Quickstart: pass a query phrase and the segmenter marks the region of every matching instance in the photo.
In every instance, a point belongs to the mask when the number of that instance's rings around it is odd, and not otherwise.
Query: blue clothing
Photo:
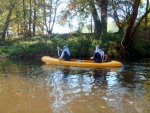
[[[96,48],[95,52],[99,53],[101,56],[102,62],[104,59],[104,51],[101,50],[99,46],[96,46]]]
[[[63,49],[62,53],[60,57],[61,58],[62,58],[66,61],[70,61],[70,52],[68,47],[66,46],[64,46]]]
[[[61,59],[62,58],[66,61],[70,61],[70,55],[67,55],[69,54],[65,51],[63,51],[61,55]]]
[[[97,63],[101,63],[102,62],[102,58],[100,53],[98,52],[94,52],[94,56],[93,54],[94,58],[94,62]]]

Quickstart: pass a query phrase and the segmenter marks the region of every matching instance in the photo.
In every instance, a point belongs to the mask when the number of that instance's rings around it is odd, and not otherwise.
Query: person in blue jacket
[[[92,59],[93,59],[95,63],[97,63],[106,62],[108,58],[108,57],[105,53],[104,55],[104,51],[101,50],[99,46],[96,46],[96,50],[94,52],[93,57],[89,58]]]
[[[70,61],[70,51],[68,47],[66,46],[64,46],[63,49],[62,49],[58,47],[56,47],[62,51],[60,58],[59,56],[59,59],[63,59],[62,58],[66,61]]]

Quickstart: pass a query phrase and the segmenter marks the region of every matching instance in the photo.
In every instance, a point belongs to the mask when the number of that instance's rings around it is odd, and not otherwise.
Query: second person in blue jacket
[[[63,59],[62,58],[66,61],[70,61],[70,51],[68,47],[66,46],[64,46],[63,49],[62,49],[58,47],[56,47],[62,51],[60,58],[59,56],[59,59]]]
[[[106,62],[108,58],[109,57],[105,54],[103,53],[105,52],[101,50],[99,46],[96,46],[96,51],[95,49],[93,56],[89,59],[93,59],[95,63],[97,63]]]

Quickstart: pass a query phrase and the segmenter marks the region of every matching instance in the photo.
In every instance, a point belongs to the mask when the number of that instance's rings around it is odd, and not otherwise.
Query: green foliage
[[[2,46],[0,46],[0,58],[7,56],[6,52],[7,54],[7,48],[6,48]]]
[[[29,54],[34,54],[36,55],[41,54],[45,52],[46,53],[48,52],[47,48],[48,48],[50,44],[51,46],[51,42],[49,41],[45,42],[45,40],[40,37],[31,37],[33,38],[28,39],[30,38],[23,40],[25,41],[18,41],[20,40],[16,41],[13,41],[13,43],[11,42],[10,44],[10,42],[6,44],[6,46],[11,44],[11,48],[8,49],[9,56],[10,55],[14,55]]]
[[[102,35],[101,39],[103,43],[107,43],[109,41],[115,41],[116,43],[120,43],[122,39],[123,35],[124,34],[118,34],[112,33],[109,33]]]
[[[96,47],[98,45],[102,47],[102,49],[106,46],[110,44],[106,43],[103,43],[99,35],[95,34],[75,34],[77,33],[70,35],[58,35],[56,34],[49,38],[45,36],[38,36],[21,40],[7,40],[5,43],[5,49],[7,46],[8,50],[3,53],[8,53],[10,56],[15,55],[24,55],[29,54],[40,55],[44,55],[57,56],[57,48],[58,46],[62,48],[65,44],[66,45],[70,48],[71,56],[73,58],[89,58],[93,53],[95,49],[95,45]]]
[[[8,52],[10,56],[12,55],[16,55],[24,53],[21,51],[20,44],[14,44],[11,46],[12,47],[8,49]]]
[[[149,57],[150,55],[150,37],[149,39],[150,35],[150,29],[149,31],[150,27],[150,22],[147,23],[147,26],[145,26],[145,22],[144,20],[141,24],[141,25],[136,32],[134,38],[133,42],[134,42],[133,48],[137,51],[139,56],[145,57]]]
[[[79,57],[88,57],[90,53],[89,54],[89,49],[91,44],[90,40],[86,37],[82,35],[79,37],[72,37],[68,40],[67,44],[69,48],[70,46],[70,49],[72,56]]]
[[[117,57],[119,55],[114,46],[116,44],[118,44],[119,45],[123,36],[123,34],[108,33],[107,34],[103,34],[100,38],[100,42],[101,41],[99,45],[101,46],[102,50],[104,50],[104,52],[110,54],[108,55],[113,56]]]
[[[105,52],[107,48],[107,53],[110,57],[114,58],[112,57],[120,57],[118,49],[117,51],[115,47],[115,42],[113,41],[107,41],[109,42],[105,43],[104,47],[105,45]]]
[[[58,36],[55,36],[51,39],[50,39],[53,43],[53,47],[54,47],[53,51],[57,51],[56,48],[58,46],[62,48],[63,48],[64,45],[68,46],[70,48],[71,56],[74,57],[84,57],[89,56],[89,54],[88,50],[90,46],[89,45],[91,44],[91,40],[89,40],[89,38],[83,35],[79,35],[73,34],[75,35],[61,36],[59,38],[59,34]]]
[[[133,47],[137,50],[137,51],[139,54],[139,56],[143,56],[147,57],[150,56],[150,42],[146,40],[141,40],[140,38],[136,39],[135,43],[137,44]]]
[[[119,57],[121,50],[122,49],[116,49],[116,44],[119,45],[120,45],[122,35],[113,34],[109,33],[111,34],[105,34],[102,36],[96,35],[98,34],[68,34],[62,35],[58,34],[53,35],[50,39],[48,36],[37,36],[35,37],[18,40],[6,40],[4,46],[3,45],[0,49],[0,54],[3,54],[11,56],[15,55],[19,56],[20,55],[29,55],[31,54],[43,56],[43,55],[47,55],[55,57],[58,57],[57,49],[58,45],[62,49],[64,45],[68,46],[70,49],[71,54],[71,58],[85,58],[89,59],[89,57],[93,55],[93,53],[95,50],[95,46],[100,46],[105,53],[109,54],[109,56],[114,57]],[[149,41],[141,40],[140,35],[135,41],[136,45],[134,45],[134,47],[140,54],[142,56],[150,55],[150,46]]]

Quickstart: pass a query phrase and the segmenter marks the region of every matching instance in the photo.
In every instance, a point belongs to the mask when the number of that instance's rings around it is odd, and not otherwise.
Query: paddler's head
[[[65,46],[64,45],[63,50],[67,48],[67,46]]]
[[[100,49],[100,47],[98,46],[96,46],[96,51]]]

